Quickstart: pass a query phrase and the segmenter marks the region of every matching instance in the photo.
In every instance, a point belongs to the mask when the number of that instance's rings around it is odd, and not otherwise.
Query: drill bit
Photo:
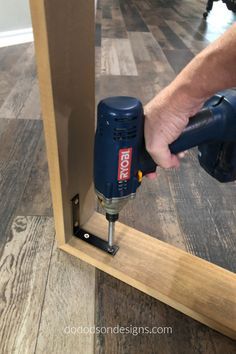
[[[115,221],[113,221],[109,220],[108,231],[108,244],[110,249],[114,248],[113,247],[113,243],[115,230]]]
[[[113,245],[115,230],[115,223],[118,219],[118,214],[112,214],[106,213],[106,218],[109,223],[108,228],[108,246],[109,250],[113,250],[113,249],[114,243]]]

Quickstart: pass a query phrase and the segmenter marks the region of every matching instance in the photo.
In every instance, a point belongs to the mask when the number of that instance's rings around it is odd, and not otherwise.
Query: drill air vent
[[[115,121],[122,122],[129,122],[133,121],[137,119],[137,116],[132,116],[132,115],[130,116],[123,116],[117,117],[116,116]]]
[[[120,141],[127,140],[125,141],[135,138],[137,134],[137,130],[136,126],[133,126],[129,128],[114,128],[113,133],[113,139],[116,141]]]

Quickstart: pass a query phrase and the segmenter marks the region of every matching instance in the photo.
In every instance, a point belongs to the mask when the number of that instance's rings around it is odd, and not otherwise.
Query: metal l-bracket
[[[119,248],[118,246],[114,245],[111,248],[108,243],[108,242],[95,235],[92,234],[80,228],[79,219],[78,220],[79,210],[79,196],[77,193],[72,199],[72,207],[73,227],[73,234],[80,239],[104,251],[113,256],[116,254]]]

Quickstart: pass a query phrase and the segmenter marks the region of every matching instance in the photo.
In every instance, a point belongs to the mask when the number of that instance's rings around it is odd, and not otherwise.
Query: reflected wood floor
[[[129,286],[56,249],[53,222],[46,154],[41,117],[33,44],[25,44],[0,49],[0,190],[1,194],[0,225],[0,353],[96,353],[100,354],[173,353],[235,353],[236,347],[234,342]],[[206,23],[202,18],[206,1],[188,0],[98,0],[96,23],[96,70],[97,100],[108,95],[132,95],[138,97],[145,103],[170,82],[181,69],[201,50],[225,31],[236,18],[221,2],[216,2]],[[199,168],[195,152],[191,152],[184,160],[179,171],[160,171],[160,177],[154,182],[144,180],[135,202],[129,204],[119,218],[129,225],[232,271],[236,271],[236,215],[234,205],[236,190],[236,184],[221,185],[214,181]],[[138,327],[170,326],[174,329],[172,335],[122,334],[68,335],[68,326],[77,327],[82,325]]]

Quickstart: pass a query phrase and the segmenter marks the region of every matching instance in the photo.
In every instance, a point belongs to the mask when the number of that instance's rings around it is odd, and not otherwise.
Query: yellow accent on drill
[[[137,175],[138,181],[139,182],[141,183],[143,176],[143,174],[141,170],[139,170]]]

